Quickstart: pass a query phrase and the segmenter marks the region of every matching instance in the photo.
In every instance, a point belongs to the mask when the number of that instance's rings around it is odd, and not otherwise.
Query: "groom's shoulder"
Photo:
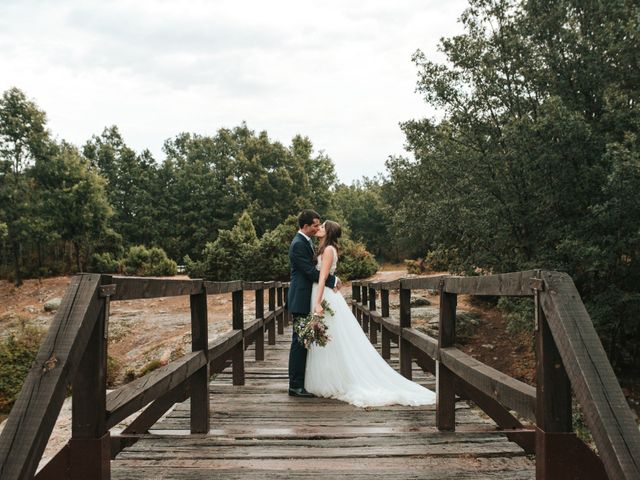
[[[291,244],[302,241],[302,236],[298,233],[296,233],[292,239]]]

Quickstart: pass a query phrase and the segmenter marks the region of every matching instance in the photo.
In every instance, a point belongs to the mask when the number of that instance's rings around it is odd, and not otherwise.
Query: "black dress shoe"
[[[289,396],[293,396],[311,398],[315,397],[315,395],[307,391],[304,387],[294,388],[290,387],[288,391],[289,395]]]

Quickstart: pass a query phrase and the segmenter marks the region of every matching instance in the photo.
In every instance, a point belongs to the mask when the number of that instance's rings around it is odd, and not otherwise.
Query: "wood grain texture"
[[[640,478],[640,432],[590,318],[571,278],[566,274],[558,272],[541,272],[546,288],[540,295],[540,302],[576,397],[580,404],[606,470],[610,478],[623,479]]]
[[[187,295],[201,293],[203,289],[203,280],[191,280],[143,277],[135,277],[113,276],[113,282],[116,286],[116,294],[111,296],[111,300],[128,300]]]
[[[494,369],[474,358],[451,346],[440,350],[441,363],[459,377],[506,407],[517,412],[520,416],[535,422],[535,415],[536,393],[535,388]]]
[[[100,275],[84,274],[73,278],[39,351],[0,437],[0,478],[10,480],[32,477],[36,469],[54,425],[65,397],[66,387],[75,374],[101,310],[104,300],[99,298]]]
[[[536,270],[485,276],[465,277],[448,277],[444,278],[444,291],[448,293],[479,295],[523,296],[533,297],[533,292],[531,286],[531,279],[535,277],[537,272]]]
[[[131,382],[118,389],[107,394],[107,424],[109,428],[115,425],[133,413],[139,410],[152,401],[171,390],[181,383],[186,381],[198,370],[207,364],[207,357],[203,350],[190,353]]]
[[[290,328],[276,338],[276,344],[265,349],[265,361],[247,359],[245,367],[246,386],[233,386],[231,368],[224,371],[210,384],[211,429],[207,435],[188,435],[190,400],[180,404],[136,443],[124,449],[112,463],[112,479],[272,479],[296,478],[313,479],[349,478],[375,480],[390,479],[533,479],[535,474],[534,464],[519,446],[495,429],[495,425],[462,402],[456,404],[456,417],[460,423],[457,432],[438,432],[435,425],[435,405],[412,407],[394,405],[363,409],[330,398],[296,398],[287,395],[288,378],[287,363],[291,332]],[[412,362],[413,379],[433,390],[435,379]],[[391,345],[390,366],[399,369],[398,348]]]

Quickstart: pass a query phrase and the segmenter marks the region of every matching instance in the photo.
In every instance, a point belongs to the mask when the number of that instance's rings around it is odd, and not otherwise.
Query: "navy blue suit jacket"
[[[312,287],[313,283],[319,281],[319,272],[313,262],[314,252],[310,243],[303,235],[298,232],[292,241],[289,250],[290,274],[290,284],[287,299],[287,310],[293,314],[300,314],[305,315],[310,313],[310,309]],[[325,285],[330,288],[334,288],[336,280],[334,275],[329,274]]]

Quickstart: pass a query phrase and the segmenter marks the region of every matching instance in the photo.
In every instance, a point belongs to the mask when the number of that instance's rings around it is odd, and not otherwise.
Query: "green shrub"
[[[368,252],[363,244],[359,242],[355,242],[349,239],[341,239],[339,243],[339,258],[337,271],[337,275],[343,280],[348,280],[366,278],[376,273],[379,268],[379,266],[372,254]]]
[[[137,377],[141,377],[163,366],[163,364],[159,359],[155,359],[146,363],[142,368],[138,374]]]
[[[253,278],[268,280],[279,280],[286,281],[289,279],[290,271],[288,253],[289,247],[292,240],[298,229],[296,216],[291,216],[283,223],[272,230],[265,233],[258,242],[256,260],[253,264]]]
[[[106,380],[108,388],[112,388],[116,383],[119,374],[121,369],[121,365],[119,361],[115,358],[109,355],[107,357],[107,367]]]
[[[190,277],[216,281],[243,280],[288,280],[290,271],[288,253],[290,244],[298,229],[296,217],[291,216],[273,230],[266,232],[259,240],[250,216],[245,212],[231,230],[220,230],[216,240],[207,244],[202,255],[202,260],[196,262],[187,256],[184,260],[186,269]],[[340,242],[340,259],[338,263],[338,275],[344,280],[363,278],[373,275],[379,267],[372,254],[367,251],[362,243],[343,238]]]
[[[15,401],[35,359],[45,331],[39,328],[27,325],[23,321],[17,331],[12,333],[0,342],[0,412],[8,413]]]
[[[404,260],[408,273],[413,274],[422,274],[430,272],[437,272],[450,271],[458,273],[465,271],[460,260],[458,250],[439,247],[435,249],[428,251],[425,257],[414,260]]]
[[[96,273],[118,273],[120,270],[120,264],[116,258],[110,253],[106,252],[101,254],[95,253],[92,256],[90,262],[90,271]]]
[[[214,281],[227,281],[240,279],[247,280],[260,280],[254,277],[254,267],[259,254],[258,245],[258,238],[250,216],[245,211],[231,230],[220,230],[217,239],[213,242],[207,243],[203,251],[201,261],[195,262],[185,256],[185,265],[189,276],[193,278],[203,278]]]
[[[524,332],[533,332],[534,326],[534,302],[529,298],[519,298],[501,297],[498,302],[498,307],[504,314],[507,325],[507,331],[512,334]]]
[[[148,276],[161,276],[176,275],[177,271],[177,264],[173,260],[169,259],[163,249],[156,247],[148,249],[142,245],[130,247],[123,261],[124,272],[129,275]]]

